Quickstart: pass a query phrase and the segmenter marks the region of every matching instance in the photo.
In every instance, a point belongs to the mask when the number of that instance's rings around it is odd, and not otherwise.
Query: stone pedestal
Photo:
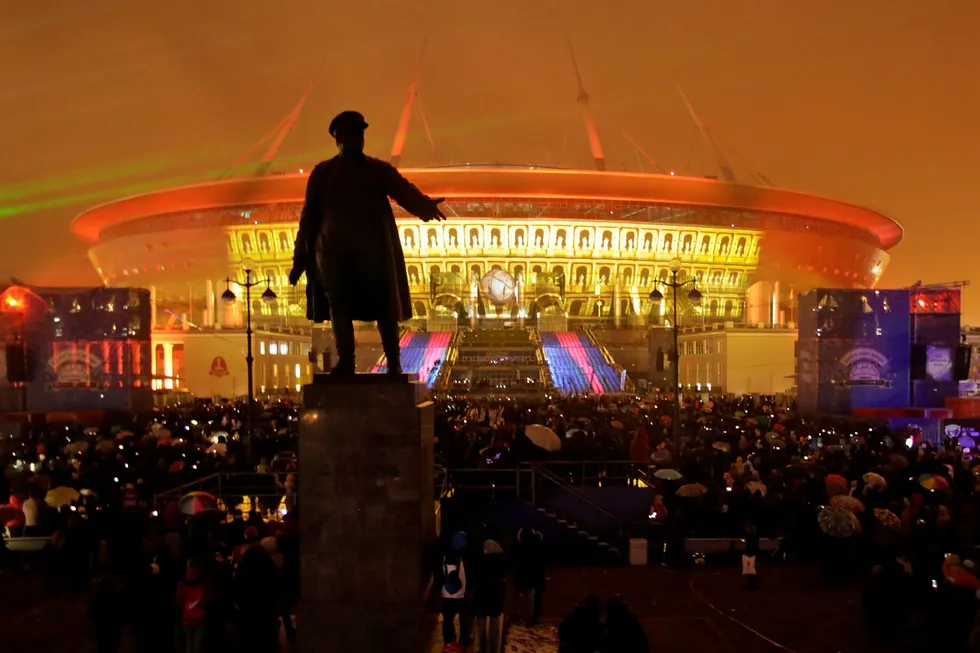
[[[301,599],[298,611],[300,653],[341,653],[369,651],[419,653],[429,633],[425,629],[422,600],[431,568],[428,557],[435,538],[433,467],[433,405],[423,400],[419,384],[383,375],[361,375],[343,380],[321,375],[305,387],[299,440],[301,559]]]

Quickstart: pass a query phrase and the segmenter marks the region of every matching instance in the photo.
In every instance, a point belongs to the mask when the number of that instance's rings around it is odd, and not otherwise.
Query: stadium
[[[813,287],[873,287],[888,263],[887,250],[901,240],[902,230],[894,221],[867,209],[796,192],[672,175],[513,167],[467,167],[403,169],[403,173],[428,195],[446,197],[446,222],[426,225],[395,207],[416,317],[408,327],[429,333],[405,339],[415,349],[436,341],[422,358],[446,361],[447,337],[432,335],[454,331],[461,315],[470,316],[464,326],[536,325],[546,351],[559,346],[550,334],[566,334],[592,325],[639,329],[664,323],[671,298],[654,306],[649,293],[670,276],[671,261],[680,260],[679,279],[693,278],[704,297],[699,307],[680,300],[681,324],[793,322],[794,296]],[[189,325],[202,329],[238,327],[242,322],[242,304],[222,305],[226,278],[239,279],[244,261],[278,294],[279,301],[269,304],[253,298],[253,314],[258,325],[305,326],[305,290],[286,284],[307,175],[291,174],[219,181],[160,191],[116,201],[81,214],[71,226],[76,236],[90,245],[90,259],[106,285],[151,288],[155,327]],[[501,284],[479,283],[498,270]]]
[[[673,328],[730,332],[746,326],[795,324],[798,293],[817,287],[875,287],[889,260],[887,251],[903,238],[900,225],[877,212],[839,201],[772,187],[765,176],[753,175],[754,184],[740,183],[707,126],[682,94],[695,125],[714,154],[722,177],[690,177],[664,171],[636,145],[660,173],[608,171],[581,79],[578,94],[595,170],[519,165],[474,165],[399,168],[426,195],[445,198],[446,222],[424,224],[394,205],[410,283],[414,318],[405,326],[403,366],[441,390],[518,389],[612,392],[632,389],[635,381],[663,388],[664,331]],[[222,179],[125,198],[85,211],[71,224],[75,236],[89,246],[89,258],[106,285],[150,289],[155,346],[154,383],[157,389],[202,388],[190,366],[208,374],[208,394],[231,392],[217,380],[242,356],[234,347],[224,356],[193,354],[185,348],[205,334],[241,330],[250,312],[255,327],[270,333],[258,339],[259,388],[294,388],[312,373],[304,287],[290,288],[287,282],[308,173],[268,174],[279,145],[297,120],[308,93],[264,141],[270,144],[255,176]],[[415,74],[394,140],[390,162],[399,164],[418,88]],[[365,371],[384,368],[372,330],[359,332],[359,366]],[[688,280],[703,295],[700,302],[689,301],[686,290],[677,294],[677,325],[672,325],[674,296],[663,283]],[[711,388],[714,361],[707,360],[681,372]],[[681,343],[681,354],[722,353],[719,347]],[[254,272],[250,311],[244,305],[243,268]],[[274,303],[261,300],[265,284],[277,294]],[[220,296],[230,288],[237,301],[223,304]],[[719,364],[715,387],[727,387]],[[663,302],[650,300],[655,288],[664,294]],[[273,359],[285,349],[295,360]],[[228,337],[199,350],[210,353]]]

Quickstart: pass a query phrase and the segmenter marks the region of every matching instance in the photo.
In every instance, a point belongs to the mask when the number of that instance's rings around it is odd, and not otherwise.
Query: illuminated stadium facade
[[[704,299],[701,307],[683,306],[686,321],[791,322],[795,294],[816,286],[873,287],[888,262],[887,250],[901,240],[902,229],[893,221],[868,209],[799,193],[682,176],[514,167],[468,167],[402,169],[404,174],[430,196],[446,197],[446,222],[425,224],[395,207],[417,320],[453,316],[461,302],[468,314],[502,318],[525,317],[534,306],[541,317],[567,318],[569,324],[605,322],[636,327],[659,323],[664,306],[653,307],[648,297],[658,281],[668,278],[671,259],[682,261],[681,276],[696,278]],[[237,278],[246,259],[281,297],[272,306],[253,299],[258,324],[305,325],[305,288],[291,289],[286,282],[307,176],[295,174],[220,181],[160,191],[118,201],[85,212],[71,226],[76,236],[90,245],[91,261],[106,284],[151,288],[155,300],[154,326],[233,327],[242,324],[241,305],[223,306],[219,299],[227,277]],[[478,282],[495,267],[509,272],[518,289],[507,303],[497,306],[480,292]]]
[[[508,376],[569,390],[626,389],[626,369],[636,378],[652,378],[652,328],[669,326],[673,297],[652,305],[649,294],[678,267],[681,279],[695,279],[704,299],[698,307],[681,298],[678,308],[680,327],[794,323],[797,294],[815,287],[874,287],[889,261],[887,250],[902,240],[902,227],[882,214],[849,204],[791,191],[739,183],[713,137],[685,96],[692,118],[716,158],[723,179],[607,171],[587,95],[579,79],[579,99],[596,170],[573,170],[530,166],[463,166],[399,169],[428,196],[446,198],[444,223],[424,223],[394,207],[411,289],[414,319],[403,341],[422,376],[435,383],[442,367],[457,367],[440,382],[443,388],[470,384],[476,377],[494,387],[514,386]],[[158,191],[109,203],[81,214],[71,226],[76,236],[90,246],[90,259],[106,285],[150,288],[153,299],[153,326],[167,348],[182,347],[178,332],[193,336],[242,327],[242,302],[221,303],[226,278],[239,279],[245,263],[277,293],[279,300],[269,305],[253,294],[253,316],[259,326],[285,333],[310,326],[305,319],[305,287],[292,288],[286,283],[307,180],[307,174],[265,174],[305,102],[307,95],[266,139],[270,144],[256,177],[228,179]],[[506,326],[531,329],[541,367],[540,379],[486,353],[494,349],[446,333]],[[266,374],[259,350],[259,387],[293,387],[308,377],[309,365],[274,362]],[[153,374],[158,388],[182,386],[170,349],[162,353],[157,345]],[[391,163],[400,161],[419,80],[416,72],[393,143]],[[618,345],[607,347],[590,327],[616,327]],[[528,362],[525,341],[517,337],[510,360]],[[295,346],[272,337],[268,346],[294,353]],[[376,356],[358,362],[363,370],[382,367]],[[231,392],[212,382],[208,393]],[[622,338],[624,331],[643,335],[638,339]],[[231,288],[241,301],[243,289],[232,283]]]

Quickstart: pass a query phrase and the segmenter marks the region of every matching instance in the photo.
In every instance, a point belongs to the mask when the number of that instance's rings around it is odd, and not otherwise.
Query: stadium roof
[[[459,166],[432,168],[408,168],[399,170],[424,192],[435,197],[458,198],[507,198],[537,200],[623,201],[680,204],[779,213],[819,219],[863,229],[876,237],[882,250],[890,248],[902,240],[903,229],[897,222],[877,212],[851,204],[794,191],[744,185],[711,179],[658,174],[595,171],[513,166]],[[81,213],[72,223],[72,231],[82,242],[98,243],[101,232],[108,227],[150,216],[267,204],[302,203],[308,174],[289,174],[222,180],[156,191],[111,202]]]

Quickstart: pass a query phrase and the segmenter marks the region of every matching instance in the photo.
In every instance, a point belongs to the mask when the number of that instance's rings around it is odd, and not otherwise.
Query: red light
[[[8,308],[14,309],[21,308],[22,302],[12,295],[5,296],[5,303]]]
[[[919,298],[918,303],[921,308],[925,308],[926,307],[926,303],[925,300]]]

